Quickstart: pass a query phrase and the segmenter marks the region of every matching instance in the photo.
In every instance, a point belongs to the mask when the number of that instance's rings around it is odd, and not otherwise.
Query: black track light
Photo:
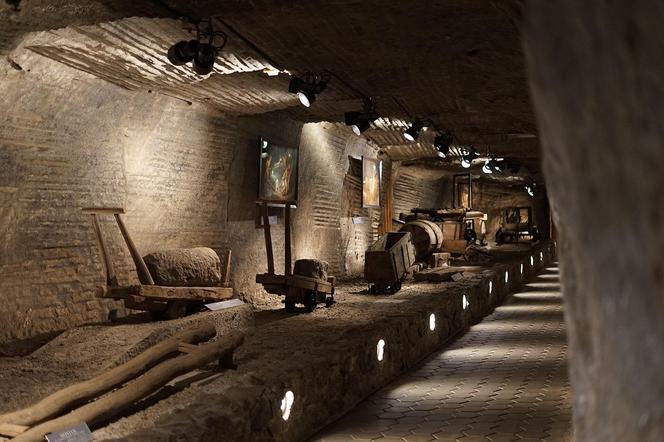
[[[209,19],[196,23],[197,39],[188,41],[181,41],[170,47],[167,54],[168,59],[174,66],[181,66],[193,61],[193,70],[200,75],[209,75],[213,70],[216,57],[226,44],[227,40],[226,34],[220,31],[214,31],[211,19]]]
[[[417,119],[412,122],[411,126],[404,132],[404,137],[409,141],[414,142],[418,137],[424,127],[424,123],[421,120]]]
[[[189,41],[181,41],[170,47],[167,55],[169,60],[173,65],[180,66],[192,61],[198,51],[199,47],[199,40],[191,40]]]
[[[463,154],[461,165],[465,168],[469,168],[472,164],[472,162],[480,156],[475,149],[476,148],[471,148],[464,156]]]
[[[289,83],[289,93],[296,93],[302,105],[306,107],[310,107],[316,99],[316,96],[326,89],[329,79],[315,74],[306,74],[301,77],[292,77]]]
[[[345,124],[351,127],[354,133],[359,136],[360,135],[369,128],[372,122],[379,118],[379,114],[375,110],[375,106],[372,100],[370,99],[365,101],[363,111],[346,112],[344,116]]]
[[[451,133],[441,132],[434,138],[434,146],[441,156],[444,157],[449,154],[450,146],[453,141],[453,137]]]
[[[211,73],[214,67],[215,60],[217,55],[217,51],[215,47],[210,44],[200,44],[197,52],[193,60],[193,68],[196,73],[200,75],[206,75]]]

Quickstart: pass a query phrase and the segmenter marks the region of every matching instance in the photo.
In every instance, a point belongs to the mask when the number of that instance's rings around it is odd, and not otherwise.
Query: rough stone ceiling
[[[62,0],[58,2],[24,1],[21,12],[0,11],[0,22],[15,40],[20,31],[33,31],[70,26],[36,35],[27,42],[31,50],[130,89],[154,89],[186,100],[206,102],[229,114],[254,114],[281,110],[302,121],[342,121],[344,111],[360,109],[362,100],[357,91],[376,98],[382,118],[365,134],[396,160],[436,158],[431,143],[434,133],[426,133],[418,143],[407,144],[400,134],[410,118],[393,98],[403,103],[410,115],[432,119],[441,128],[453,130],[461,142],[504,156],[516,156],[536,166],[539,152],[535,120],[530,103],[518,30],[504,8],[495,6],[494,2],[458,0],[401,1],[387,0],[311,0],[304,2],[280,0],[244,1],[235,0],[142,2]],[[164,53],[172,43],[190,36],[180,21],[167,17],[176,13],[189,16],[217,16],[230,25],[229,42],[218,62],[217,72],[205,80],[194,76],[189,69],[170,66]],[[288,76],[268,77],[261,71],[272,64],[295,73],[330,71],[340,78],[333,78],[329,87],[309,109],[302,108],[295,97],[287,92]],[[59,3],[60,11],[47,16],[48,4]],[[105,22],[136,14],[144,17]],[[9,36],[1,35],[5,52]]]

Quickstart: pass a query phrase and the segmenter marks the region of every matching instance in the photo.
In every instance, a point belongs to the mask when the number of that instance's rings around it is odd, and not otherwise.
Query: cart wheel
[[[176,319],[182,317],[186,315],[188,306],[186,301],[179,300],[175,301],[169,302],[166,310],[164,314],[165,319],[171,320],[172,319]]]
[[[287,299],[286,298],[284,302],[285,306],[285,311],[290,313],[295,311],[295,302],[291,300]]]
[[[325,303],[326,307],[330,307],[337,301],[335,301],[333,296],[331,296],[326,298]]]
[[[304,304],[306,311],[311,312],[312,312],[316,309],[317,305],[317,300],[316,293],[312,292],[305,294]]]

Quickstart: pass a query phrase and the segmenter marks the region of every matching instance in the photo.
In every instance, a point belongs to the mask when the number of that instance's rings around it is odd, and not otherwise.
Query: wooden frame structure
[[[327,281],[309,277],[292,274],[291,227],[291,204],[285,204],[284,213],[285,224],[284,228],[285,242],[285,247],[284,275],[279,275],[275,273],[274,257],[267,202],[260,202],[263,224],[266,248],[268,273],[256,275],[256,282],[262,284],[268,293],[286,296],[284,301],[286,310],[292,311],[297,303],[303,304],[308,311],[313,311],[319,303],[325,303],[328,307],[334,303],[334,277],[330,277]]]
[[[184,316],[193,305],[226,300],[233,297],[233,289],[229,287],[176,287],[155,285],[153,278],[132,239],[121,216],[125,212],[123,208],[83,208],[82,212],[91,216],[105,270],[108,289],[104,297],[124,301],[126,307],[135,310],[143,310],[152,312],[155,316],[166,319],[172,319]],[[120,286],[107,248],[102,233],[98,215],[113,215],[135,265],[140,285]],[[229,251],[224,279],[225,285],[229,283],[230,262],[231,256]]]

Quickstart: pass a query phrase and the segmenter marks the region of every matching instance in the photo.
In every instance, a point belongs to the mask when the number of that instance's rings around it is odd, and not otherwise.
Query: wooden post
[[[229,287],[230,283],[231,263],[232,255],[232,251],[230,248],[227,253],[226,262],[226,266],[224,275],[223,280],[223,286],[225,287]]]
[[[115,213],[114,215],[119,228],[126,243],[136,268],[139,280],[143,285],[153,285],[155,284],[149,271],[144,261],[131,238],[127,229],[119,213]]]
[[[98,241],[99,246],[101,253],[102,259],[106,274],[107,285],[112,286],[117,286],[118,282],[110,256],[104,242],[102,233],[96,212],[90,215],[92,216],[93,224]]]
[[[289,277],[292,273],[292,268],[291,245],[291,213],[291,205],[287,203],[285,206],[285,246],[285,270],[284,274]]]
[[[275,274],[274,263],[274,258],[273,254],[272,243],[269,220],[268,211],[268,206],[266,202],[262,202],[262,206],[263,222],[266,247],[267,257],[268,270],[268,274]]]

